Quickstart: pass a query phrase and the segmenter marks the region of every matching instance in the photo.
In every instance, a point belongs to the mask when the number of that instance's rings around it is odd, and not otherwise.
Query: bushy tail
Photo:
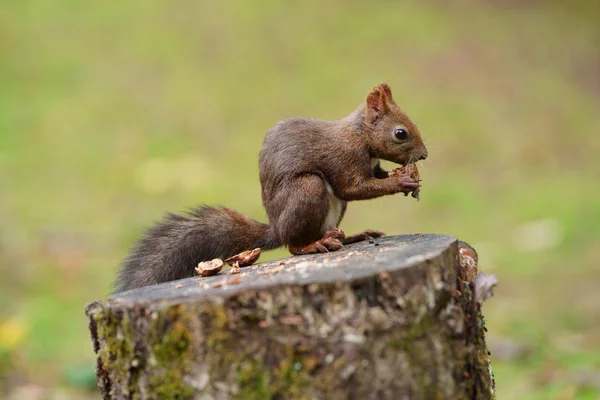
[[[241,252],[259,247],[263,249],[274,249],[282,245],[268,224],[258,222],[230,209],[201,206],[184,215],[168,214],[164,220],[147,231],[134,247],[129,257],[124,261],[115,284],[116,292],[193,276],[194,270],[198,263],[216,258],[226,258]]]

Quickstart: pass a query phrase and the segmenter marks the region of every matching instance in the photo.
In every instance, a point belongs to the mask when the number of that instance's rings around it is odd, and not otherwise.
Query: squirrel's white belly
[[[336,197],[331,186],[326,181],[327,195],[329,206],[329,210],[321,229],[322,233],[332,230],[336,228],[341,216],[343,205],[342,200]]]

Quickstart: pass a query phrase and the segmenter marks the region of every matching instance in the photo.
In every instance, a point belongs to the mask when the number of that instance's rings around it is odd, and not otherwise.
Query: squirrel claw
[[[323,239],[322,239],[317,242],[321,244],[325,247],[326,251],[327,252],[332,251],[336,251],[342,248],[343,246],[342,241],[336,238],[328,237]]]
[[[316,250],[320,253],[325,253],[330,251],[323,245],[323,244],[318,241],[316,243],[315,241],[315,246]]]

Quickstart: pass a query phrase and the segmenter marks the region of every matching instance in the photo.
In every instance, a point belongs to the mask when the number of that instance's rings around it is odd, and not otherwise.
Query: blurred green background
[[[429,147],[430,159],[420,167],[424,183],[420,202],[401,196],[351,203],[342,227],[348,233],[371,227],[393,234],[416,232],[451,233],[478,248],[481,269],[500,277],[496,296],[484,305],[499,399],[600,399],[600,81],[600,6],[596,2],[512,1],[404,2],[314,1],[292,2],[262,1],[49,1],[13,0],[0,4],[0,399],[95,399],[94,357],[83,310],[84,304],[107,296],[118,265],[138,235],[166,211],[178,211],[199,203],[226,205],[264,222],[256,160],[265,132],[280,119],[296,115],[331,120],[350,114],[372,86],[384,80],[391,85],[396,100],[418,124]],[[266,254],[268,260],[286,255],[280,251]]]

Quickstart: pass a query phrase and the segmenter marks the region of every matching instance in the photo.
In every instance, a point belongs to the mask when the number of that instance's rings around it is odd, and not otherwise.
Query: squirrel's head
[[[427,158],[428,153],[417,127],[406,114],[397,105],[392,97],[391,88],[384,82],[374,87],[367,95],[363,118],[363,125],[369,137],[370,147],[374,157],[379,158],[403,165],[414,163]]]

